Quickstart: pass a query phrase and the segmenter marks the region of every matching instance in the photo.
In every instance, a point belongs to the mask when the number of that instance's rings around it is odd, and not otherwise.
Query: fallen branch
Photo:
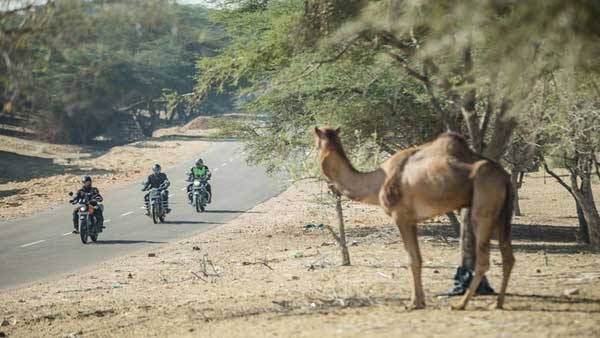
[[[263,265],[271,270],[275,270],[269,265],[267,260],[261,260],[259,261],[252,262],[244,261],[243,260],[242,265],[246,266],[249,265]]]

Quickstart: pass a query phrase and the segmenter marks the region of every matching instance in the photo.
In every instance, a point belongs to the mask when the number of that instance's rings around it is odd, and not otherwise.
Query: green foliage
[[[321,36],[324,23],[308,24],[314,18],[302,1],[270,1],[261,9],[247,10],[227,9],[218,13],[214,19],[226,26],[232,43],[218,56],[202,59],[198,64],[199,73],[196,92],[201,95],[215,87],[241,86],[239,94],[254,97],[240,106],[245,111],[259,118],[252,121],[243,121],[234,127],[242,132],[236,132],[231,124],[223,129],[245,138],[251,162],[266,164],[270,171],[286,171],[296,178],[317,176],[312,155],[313,142],[310,132],[313,126],[328,124],[342,127],[345,143],[349,149],[378,149],[368,157],[379,160],[381,152],[393,153],[399,147],[410,146],[430,139],[443,129],[424,98],[425,91],[413,78],[398,75],[398,71],[390,59],[370,52],[367,44],[340,44],[326,45],[314,44],[310,34]],[[352,156],[359,166],[370,161],[360,156]],[[334,17],[328,28],[333,29],[336,22],[341,23],[340,17]],[[345,18],[349,13],[332,11]],[[332,54],[339,54],[339,59],[329,60]]]
[[[85,143],[103,131],[116,114],[125,107],[161,99],[164,90],[185,93],[192,91],[196,59],[213,54],[215,50],[223,45],[223,37],[216,26],[210,23],[207,10],[197,7],[186,7],[162,0],[139,1],[135,0],[119,1],[91,1],[62,0],[53,2],[51,11],[47,14],[46,23],[35,33],[23,41],[22,53],[29,59],[25,66],[31,76],[19,76],[21,91],[21,110],[28,111],[30,107],[41,135],[53,141]]]

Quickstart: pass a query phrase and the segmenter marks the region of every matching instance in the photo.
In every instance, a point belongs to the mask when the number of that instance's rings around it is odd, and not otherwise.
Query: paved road
[[[83,267],[89,267],[101,261],[148,247],[174,241],[208,229],[228,221],[259,203],[276,195],[282,191],[282,184],[267,176],[262,168],[247,166],[239,144],[232,142],[214,142],[200,154],[211,169],[214,200],[205,213],[198,214],[187,204],[185,194],[186,174],[194,160],[165,170],[172,184],[169,190],[172,213],[168,215],[165,224],[152,224],[151,219],[145,216],[142,209],[143,197],[140,183],[133,183],[102,192],[105,202],[105,224],[107,228],[96,244],[83,245],[78,236],[69,233],[72,229],[71,214],[72,208],[65,195],[65,204],[52,210],[14,221],[0,223],[0,288],[8,288],[50,276],[77,270]]]

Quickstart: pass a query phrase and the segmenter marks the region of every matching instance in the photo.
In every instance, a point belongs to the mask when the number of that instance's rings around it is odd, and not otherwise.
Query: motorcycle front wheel
[[[79,227],[79,231],[81,240],[83,244],[87,244],[88,233],[88,229],[87,222],[84,220],[80,220]]]
[[[151,211],[152,219],[154,224],[157,224],[159,220],[159,217],[158,212],[155,206],[154,205],[151,207]]]

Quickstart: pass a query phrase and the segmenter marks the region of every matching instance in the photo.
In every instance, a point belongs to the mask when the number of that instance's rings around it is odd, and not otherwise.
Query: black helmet
[[[195,165],[198,166],[202,166],[204,163],[202,159],[200,158],[196,160]]]
[[[81,182],[83,183],[90,182],[90,183],[92,182],[92,178],[90,176],[86,175],[81,177]]]
[[[158,164],[154,164],[152,167],[152,171],[155,173],[159,173],[161,170],[161,166]]]

